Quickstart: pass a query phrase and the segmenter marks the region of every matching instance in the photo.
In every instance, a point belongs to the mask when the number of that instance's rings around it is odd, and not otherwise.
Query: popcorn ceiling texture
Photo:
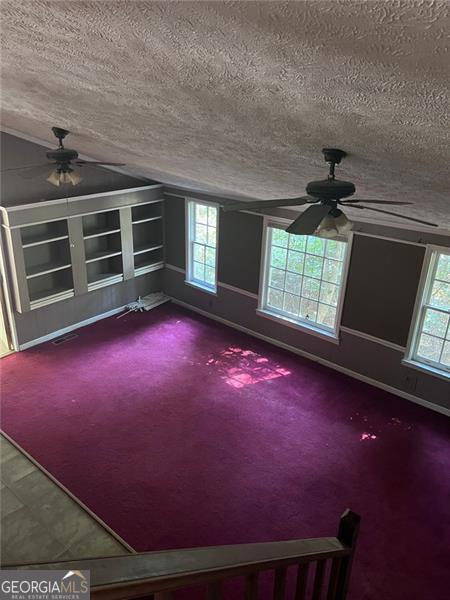
[[[338,146],[350,153],[337,175],[355,182],[358,197],[414,201],[410,214],[450,226],[448,104],[449,56],[445,33],[449,28],[449,2],[439,0],[248,2],[41,1],[3,0],[0,6],[2,17],[2,122],[6,126],[50,141],[50,126],[57,124],[75,132],[69,141],[78,151],[100,159],[126,161],[130,172],[195,189],[264,198],[302,195],[307,181],[323,177],[326,172],[320,149],[324,146]]]

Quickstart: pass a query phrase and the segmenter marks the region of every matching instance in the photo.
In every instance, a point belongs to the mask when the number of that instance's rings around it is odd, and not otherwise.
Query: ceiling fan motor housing
[[[338,200],[353,195],[356,190],[354,183],[335,179],[327,179],[325,180],[313,181],[307,184],[306,191],[308,195],[325,200]]]
[[[60,149],[53,150],[46,153],[47,158],[56,162],[61,163],[67,163],[78,158],[78,153],[74,150],[69,149],[65,148],[58,148]]]

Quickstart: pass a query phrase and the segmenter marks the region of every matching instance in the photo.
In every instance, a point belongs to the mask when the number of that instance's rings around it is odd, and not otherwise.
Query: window
[[[193,201],[188,201],[187,230],[187,282],[194,285],[211,292],[215,292],[217,285],[217,258],[218,210],[217,206],[201,202]]]
[[[312,236],[302,236],[290,234],[275,226],[268,226],[267,231],[267,241],[265,259],[265,269],[261,307],[262,311],[282,318],[308,328],[319,330],[336,337],[347,248],[346,241],[328,239]]]
[[[426,277],[419,291],[419,303],[416,309],[416,319],[409,346],[409,361],[426,365],[448,374],[450,373],[450,249],[429,249],[429,257],[426,263]]]

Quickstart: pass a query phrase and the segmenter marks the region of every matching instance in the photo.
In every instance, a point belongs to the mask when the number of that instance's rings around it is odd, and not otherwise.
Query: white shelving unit
[[[132,208],[133,240],[134,274],[137,276],[153,271],[164,266],[163,239],[163,202],[159,200],[146,204],[137,206]]]
[[[21,228],[21,239],[26,281],[31,309],[38,308],[74,295],[74,290],[70,252],[68,229],[66,220],[58,220],[50,222]]]
[[[163,209],[162,187],[159,183],[141,187],[11,207],[0,207],[0,214],[12,279],[15,307],[18,312],[26,312],[75,296],[79,296],[164,267]]]

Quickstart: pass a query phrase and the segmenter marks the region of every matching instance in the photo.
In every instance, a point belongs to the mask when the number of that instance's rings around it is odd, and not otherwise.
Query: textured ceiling
[[[74,131],[71,142],[78,151],[100,159],[126,160],[130,171],[169,183],[210,191],[264,198],[302,195],[306,182],[326,175],[320,151],[323,146],[338,146],[350,153],[337,175],[355,182],[358,196],[414,201],[411,215],[435,220],[450,229],[448,101],[449,57],[446,35],[449,29],[448,2],[439,0],[240,2],[48,1],[2,0],[2,122],[6,126],[49,141],[49,127],[56,124]]]

